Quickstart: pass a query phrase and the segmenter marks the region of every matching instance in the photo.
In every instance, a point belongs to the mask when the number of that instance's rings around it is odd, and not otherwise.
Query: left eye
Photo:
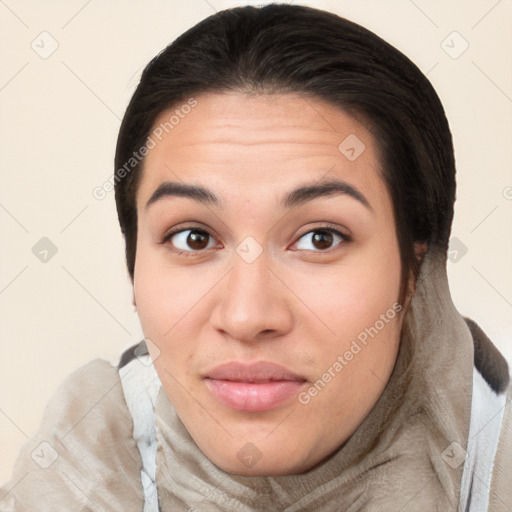
[[[341,241],[339,242],[348,240],[348,238],[337,230],[331,229],[320,228],[311,231],[302,236],[299,241],[298,249],[303,250],[310,250],[311,244],[315,250],[316,249],[323,251],[329,249],[330,247],[337,238]],[[306,240],[306,243],[301,245],[300,240]]]

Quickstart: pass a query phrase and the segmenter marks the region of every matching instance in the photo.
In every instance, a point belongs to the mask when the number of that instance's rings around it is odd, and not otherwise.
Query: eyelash
[[[331,225],[327,224],[326,225],[320,226],[310,230],[302,234],[298,237],[297,241],[306,235],[316,232],[323,231],[329,232],[338,236],[343,240],[337,246],[344,245],[352,241],[351,237],[341,232],[336,228]],[[213,235],[207,230],[201,227],[195,226],[190,226],[181,228],[165,235],[163,239],[160,243],[162,245],[166,245],[174,235],[186,231],[197,231],[204,233],[213,238]],[[172,252],[178,255],[187,257],[196,256],[199,254],[206,252],[206,250],[195,251],[193,250],[189,251],[173,248]],[[314,254],[325,255],[336,251],[338,249],[330,249],[323,251],[306,251]]]

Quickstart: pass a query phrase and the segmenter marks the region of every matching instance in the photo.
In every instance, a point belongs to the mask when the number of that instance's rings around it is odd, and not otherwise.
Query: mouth
[[[260,412],[274,409],[288,401],[298,393],[308,380],[280,365],[265,361],[261,361],[256,363],[244,364],[236,362],[223,364],[214,368],[203,377],[207,387],[217,401],[230,409],[247,412]]]

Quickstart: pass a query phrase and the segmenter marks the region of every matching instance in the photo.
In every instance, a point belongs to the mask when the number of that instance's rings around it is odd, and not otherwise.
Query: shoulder
[[[64,379],[50,399],[45,409],[42,421],[40,425],[40,433],[53,436],[64,442],[79,437],[84,442],[88,440],[92,442],[97,440],[98,433],[112,428],[116,434],[128,434],[131,422],[131,418],[124,399],[121,380],[117,367],[112,365],[108,360],[96,359],[85,364],[72,372]]]
[[[59,386],[49,402],[45,413],[46,417],[49,411],[63,411],[63,404],[72,405],[67,414],[61,416],[62,426],[72,426],[73,416],[82,412],[87,412],[87,416],[94,417],[100,413],[114,417],[111,411],[104,407],[105,402],[115,406],[115,410],[122,416],[126,414],[126,405],[123,399],[121,380],[117,367],[112,365],[109,361],[102,359],[94,359],[70,373]]]
[[[11,481],[0,490],[0,505],[5,506],[5,510],[40,510],[71,509],[86,505],[91,500],[106,510],[122,509],[128,505],[139,505],[142,491],[140,480],[141,459],[133,436],[133,422],[124,397],[121,378],[117,367],[102,359],[95,359],[77,369],[64,379],[48,402],[37,432],[23,445],[13,470]]]

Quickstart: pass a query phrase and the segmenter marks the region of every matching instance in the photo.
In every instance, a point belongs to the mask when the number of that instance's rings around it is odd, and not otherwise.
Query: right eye
[[[187,228],[174,231],[166,235],[164,239],[161,243],[170,246],[170,250],[180,255],[189,256],[199,253],[216,245],[215,244],[211,245],[207,242],[209,237],[214,243],[214,240],[211,234],[202,228]]]

